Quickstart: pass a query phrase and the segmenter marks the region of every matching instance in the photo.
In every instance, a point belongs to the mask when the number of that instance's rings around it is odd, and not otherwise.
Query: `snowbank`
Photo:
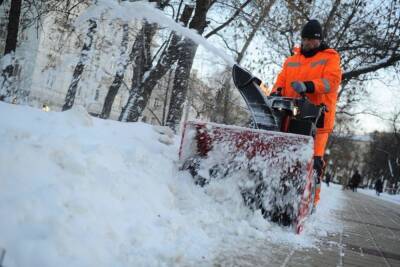
[[[92,118],[80,107],[62,113],[44,112],[32,108],[0,103],[0,247],[7,251],[3,265],[8,267],[23,266],[209,266],[222,250],[228,251],[238,246],[251,246],[255,242],[259,242],[297,247],[314,246],[319,238],[330,232],[340,230],[331,213],[340,207],[341,190],[333,187],[324,188],[320,206],[315,216],[310,219],[302,235],[296,235],[289,229],[284,229],[264,221],[259,213],[253,214],[245,207],[235,185],[222,181],[216,182],[204,189],[194,185],[188,173],[178,171],[176,162],[179,139],[169,146],[158,142],[160,134],[149,125],[141,123],[122,123]]]
[[[400,205],[400,196],[399,194],[395,195],[390,195],[387,193],[381,193],[380,196],[377,196],[375,190],[367,189],[357,189],[357,192],[363,193],[363,194],[380,199]]]

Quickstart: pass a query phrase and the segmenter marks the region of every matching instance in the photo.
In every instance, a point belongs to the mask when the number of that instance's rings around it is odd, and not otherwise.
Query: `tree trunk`
[[[119,119],[120,121],[125,120],[123,116],[128,115],[130,108],[129,110],[128,106],[133,97],[136,96],[137,89],[140,85],[144,78],[145,73],[149,71],[152,65],[151,58],[151,44],[156,31],[156,25],[146,22],[141,32],[137,37],[134,44],[130,57],[134,63],[134,65],[131,84],[131,88],[129,94],[128,100],[121,113]]]
[[[0,92],[2,92],[0,95],[0,99],[4,99],[9,98],[15,93],[12,87],[13,80],[13,76],[15,65],[14,67],[15,62],[14,55],[12,55],[15,51],[17,46],[19,26],[20,15],[21,11],[21,4],[22,0],[12,0],[9,13],[9,19],[7,29],[7,34],[4,55],[10,54],[13,58],[10,64],[5,67],[2,71],[1,76],[2,77],[1,82]],[[5,90],[5,92],[2,91]]]
[[[183,111],[183,105],[186,99],[190,74],[194,59],[198,46],[192,40],[185,38],[182,43],[183,43],[180,50],[180,54],[178,58],[178,62],[175,74],[173,86],[167,118],[167,124],[172,130],[176,131],[181,119]],[[197,30],[200,35],[203,34],[207,24],[206,21],[207,14],[212,0],[207,0],[203,1],[199,0],[196,3],[196,8],[194,16],[189,25],[189,28]]]
[[[198,47],[199,46],[189,39],[185,39],[182,47],[183,53],[179,57],[174,79],[169,108],[168,110],[167,119],[166,125],[170,127],[172,130],[176,131],[179,126],[183,111],[184,103],[186,99],[190,74],[194,59]]]
[[[171,70],[168,75],[167,87],[165,91],[164,99],[163,104],[162,121],[162,123],[163,127],[166,123],[166,114],[167,116],[166,110],[167,112],[168,99],[170,88],[172,77],[172,70]]]
[[[126,59],[126,54],[128,45],[129,37],[129,25],[124,23],[123,28],[123,33],[120,51],[120,62],[118,63],[117,70],[112,83],[109,89],[105,98],[102,110],[100,117],[104,119],[109,118],[111,111],[113,103],[121,85],[123,81],[126,68],[130,61]],[[132,49],[131,55],[135,52],[134,47],[135,49],[136,40]]]
[[[89,53],[91,49],[93,42],[94,35],[96,32],[97,24],[95,20],[91,19],[89,21],[89,27],[80,56],[78,63],[75,68],[73,75],[73,77],[66,96],[64,106],[63,104],[62,110],[64,111],[69,109],[73,106],[76,94],[77,87],[86,64],[89,57]]]
[[[145,57],[140,57],[138,61],[136,61],[136,67],[134,72],[139,72],[139,75],[133,75],[131,89],[128,100],[121,113],[119,120],[128,122],[137,121],[141,115],[151,95],[153,89],[157,83],[175,62],[176,58],[177,45],[181,38],[174,34],[174,35],[168,48],[168,52],[163,53],[158,64],[152,68],[149,65],[142,63],[145,59]]]
[[[147,104],[152,92],[152,91],[157,83],[166,73],[176,61],[178,57],[179,45],[178,45],[182,38],[174,32],[167,48],[163,51],[157,64],[153,67],[151,67],[151,61],[145,70],[138,69],[141,75],[133,74],[131,90],[126,104],[122,110],[119,120],[129,122],[138,120]],[[193,12],[193,7],[186,5],[182,14],[180,21],[186,26]],[[137,67],[144,66],[139,62],[135,62]],[[143,60],[145,57],[139,57],[139,61]],[[147,56],[148,61],[151,56]],[[149,50],[148,51],[148,55],[150,55]]]
[[[151,62],[149,61],[150,57],[150,44],[151,44],[156,31],[157,26],[146,21],[139,35],[135,40],[128,60],[124,60],[128,44],[129,25],[124,23],[123,30],[123,37],[121,45],[121,62],[114,77],[113,83],[110,86],[104,102],[102,112],[100,116],[105,119],[109,118],[114,101],[123,81],[127,66],[133,62],[141,64],[144,63],[146,67],[136,64],[136,72],[134,69],[133,76],[137,79],[142,80],[144,71],[150,67]],[[163,10],[169,3],[169,1],[151,0],[148,2],[157,2],[157,9]],[[143,58],[145,58],[150,62],[143,62]]]
[[[9,15],[9,20],[7,30],[7,35],[5,48],[4,55],[6,55],[10,53],[15,52],[17,45],[19,26],[20,15],[21,9],[21,4],[22,0],[12,0]]]

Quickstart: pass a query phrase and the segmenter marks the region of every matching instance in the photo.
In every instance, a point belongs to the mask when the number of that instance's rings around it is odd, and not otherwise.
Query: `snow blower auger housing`
[[[213,180],[222,179],[231,179],[237,183],[245,204],[253,210],[260,210],[264,218],[285,226],[293,226],[298,234],[302,231],[305,220],[312,211],[315,191],[315,176],[313,168],[313,138],[320,119],[324,112],[324,107],[313,105],[304,97],[297,99],[288,98],[277,96],[264,96],[260,88],[261,81],[236,64],[233,68],[233,79],[236,86],[246,101],[252,116],[255,129],[201,122],[190,121],[185,124],[180,149],[180,160],[182,164],[181,170],[188,170],[193,177],[196,184],[204,187]]]

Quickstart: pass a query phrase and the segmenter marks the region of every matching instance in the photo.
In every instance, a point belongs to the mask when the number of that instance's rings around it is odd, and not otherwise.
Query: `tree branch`
[[[376,117],[383,120],[388,120],[383,117],[382,116],[370,111],[365,111],[367,110],[356,112],[351,112],[343,110],[339,110],[338,109],[337,114],[343,114],[352,117],[359,115],[368,115]]]
[[[332,5],[332,7],[328,16],[324,24],[323,31],[323,37],[326,38],[328,33],[330,30],[334,16],[340,4],[341,0],[335,0],[335,1]]]
[[[253,40],[262,23],[265,19],[269,13],[270,10],[272,6],[275,2],[277,0],[270,0],[268,4],[269,5],[264,6],[258,19],[250,34],[246,40],[246,41],[238,55],[237,59],[237,63],[240,64],[241,60],[243,59],[244,55],[248,48],[250,44]]]
[[[338,35],[340,32],[339,38],[338,36],[335,46],[334,44],[334,48],[337,48],[339,45],[345,33],[350,26],[350,24],[356,13],[358,6],[356,2],[355,5],[354,5],[351,13],[348,17],[345,22],[342,26],[338,31],[337,33]]]
[[[397,63],[400,61],[400,54],[396,55],[395,54],[386,60],[387,61],[382,62],[382,61],[375,64],[373,64],[369,66],[357,69],[343,73],[342,78],[342,80],[349,80],[356,77],[360,76],[360,75],[376,71],[380,69],[395,65]]]
[[[158,117],[150,107],[146,107],[157,121],[159,124],[159,125],[163,125],[162,124],[159,118]]]
[[[229,19],[222,24],[211,31],[204,36],[206,39],[215,34],[219,31],[225,27],[235,19],[241,12],[244,8],[244,7],[248,5],[252,0],[246,0],[234,13]]]

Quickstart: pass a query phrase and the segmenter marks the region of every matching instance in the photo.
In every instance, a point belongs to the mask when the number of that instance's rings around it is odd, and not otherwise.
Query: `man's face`
[[[320,46],[321,40],[318,39],[302,38],[301,44],[304,51],[310,51],[310,50],[318,48]]]

